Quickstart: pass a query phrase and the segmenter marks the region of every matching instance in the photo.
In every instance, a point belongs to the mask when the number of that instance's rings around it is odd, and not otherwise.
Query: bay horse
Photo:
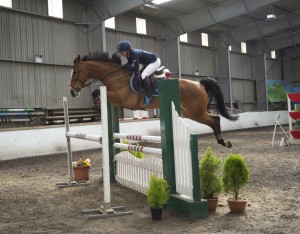
[[[79,92],[83,87],[87,86],[86,82],[90,79],[100,80],[107,88],[107,97],[110,102],[116,106],[128,109],[138,109],[142,110],[147,109],[154,109],[159,108],[159,100],[157,96],[151,101],[149,105],[145,106],[141,100],[138,104],[137,101],[137,93],[132,91],[130,84],[130,80],[132,76],[131,72],[121,68],[121,60],[119,55],[115,53],[111,56],[105,52],[85,56],[81,59],[79,54],[75,59],[73,67],[71,80],[69,86],[71,94],[74,97],[78,96]],[[234,121],[238,119],[238,116],[230,115],[225,106],[221,90],[217,81],[211,78],[204,78],[199,82],[183,79],[179,79],[179,88],[181,115],[184,117],[206,125],[212,128],[218,143],[231,149],[232,145],[229,140],[224,140],[221,134],[220,119],[219,115],[212,115],[207,112],[208,107],[213,100],[216,101],[219,114],[228,119]]]

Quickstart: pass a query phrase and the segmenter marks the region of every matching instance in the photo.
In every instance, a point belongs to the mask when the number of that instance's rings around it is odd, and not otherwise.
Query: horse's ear
[[[74,60],[73,62],[75,66],[77,64],[80,62],[80,55],[78,55]]]

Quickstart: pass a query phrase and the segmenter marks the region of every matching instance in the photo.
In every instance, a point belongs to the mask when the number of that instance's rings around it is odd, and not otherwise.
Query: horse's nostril
[[[70,92],[72,96],[72,97],[76,97],[76,95],[74,91],[72,89]]]

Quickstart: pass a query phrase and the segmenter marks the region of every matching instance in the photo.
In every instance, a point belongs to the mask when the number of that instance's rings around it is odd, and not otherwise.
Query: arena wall
[[[48,127],[46,128],[37,128],[17,130],[5,130],[0,132],[0,149],[1,153],[0,157],[0,161],[21,158],[54,154],[67,152],[67,147],[64,127]],[[227,131],[240,129],[261,127],[274,125],[274,112],[244,112],[246,113],[241,113],[238,121],[234,122],[221,118],[221,123],[222,131]],[[146,135],[160,135],[160,124],[158,119],[151,120],[120,122],[120,132],[122,133]],[[87,125],[72,125],[70,128],[71,131],[80,133],[97,134],[101,135],[101,124],[97,123]],[[95,142],[84,141],[76,139],[72,139],[71,142],[73,151],[80,151],[101,148],[101,145]],[[193,132],[203,134],[212,133],[211,129],[205,125],[199,124],[191,120],[185,119],[192,129]],[[279,122],[282,124],[288,124],[288,115],[287,111],[277,111],[280,115]],[[270,132],[270,143],[271,145],[273,132]]]

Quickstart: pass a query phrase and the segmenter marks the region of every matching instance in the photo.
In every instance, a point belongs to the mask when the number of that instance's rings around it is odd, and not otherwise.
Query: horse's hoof
[[[224,141],[224,146],[228,148],[231,148],[232,146],[231,142],[229,141]]]
[[[217,142],[225,147],[230,148],[232,147],[232,145],[230,141],[224,141],[224,139],[219,139]]]

